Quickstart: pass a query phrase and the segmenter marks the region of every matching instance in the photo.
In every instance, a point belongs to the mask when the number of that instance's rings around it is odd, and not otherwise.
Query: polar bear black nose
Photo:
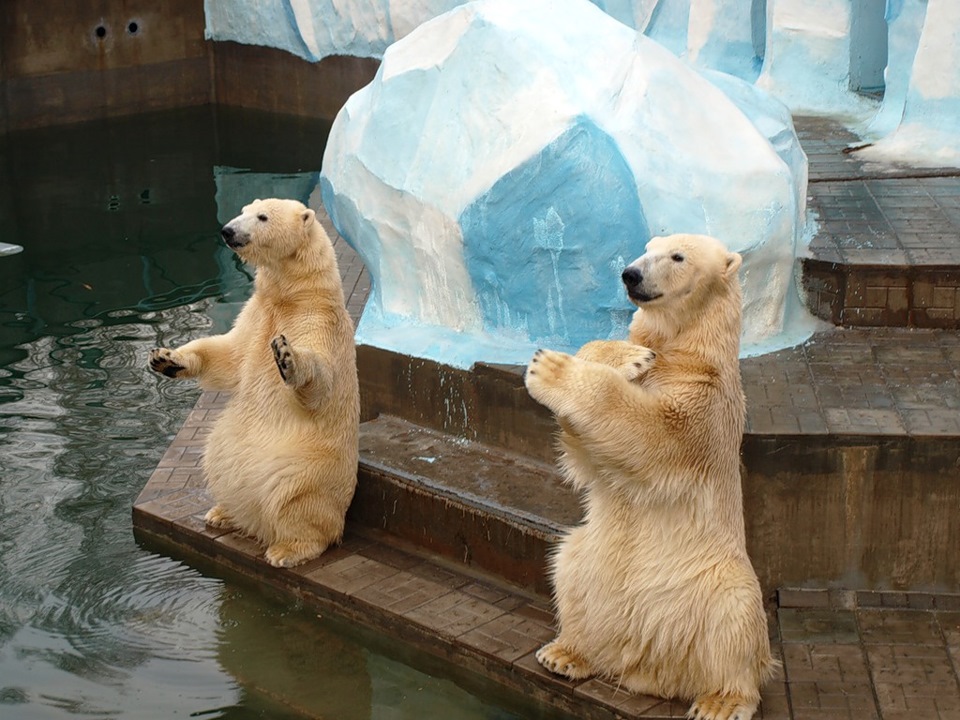
[[[627,267],[622,273],[621,278],[625,286],[630,287],[635,287],[642,282],[643,277],[640,271],[634,267]]]
[[[234,229],[227,225],[223,227],[221,231],[221,235],[226,242],[233,238],[235,233]]]

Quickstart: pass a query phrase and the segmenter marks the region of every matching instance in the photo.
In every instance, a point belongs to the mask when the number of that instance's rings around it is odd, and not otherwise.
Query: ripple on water
[[[0,674],[4,702],[46,706],[62,712],[128,716],[143,698],[152,698],[159,708],[192,710],[234,704],[237,686],[216,661],[220,581],[205,577],[175,561],[144,552],[133,543],[129,518],[130,504],[199,393],[191,383],[164,383],[146,367],[146,356],[172,321],[165,310],[148,323],[137,323],[132,312],[118,313],[106,322],[93,318],[71,323],[72,334],[37,338],[18,347],[27,352],[5,368],[0,383],[0,439],[5,446],[0,462]],[[200,334],[210,324],[198,307],[172,313],[185,327],[174,335]]]

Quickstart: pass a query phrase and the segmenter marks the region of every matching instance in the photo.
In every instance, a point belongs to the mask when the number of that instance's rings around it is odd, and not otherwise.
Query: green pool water
[[[131,504],[199,394],[193,384],[168,382],[147,370],[145,359],[150,347],[177,344],[227,327],[250,290],[250,275],[218,241],[218,227],[254,196],[308,197],[315,184],[328,125],[222,109],[204,108],[6,136],[0,140],[0,242],[24,246],[23,253],[0,256],[0,718],[365,718],[509,718],[541,715],[437,660],[429,660],[377,636],[217,574],[216,569],[192,567],[139,546],[131,533]]]

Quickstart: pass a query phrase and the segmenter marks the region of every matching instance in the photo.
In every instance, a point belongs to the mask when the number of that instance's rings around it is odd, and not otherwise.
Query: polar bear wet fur
[[[575,356],[540,350],[528,365],[525,383],[532,397],[554,412],[560,425],[561,466],[567,479],[585,494],[585,520],[564,538],[554,559],[553,576],[560,634],[538,652],[538,660],[549,670],[574,679],[597,675],[611,678],[630,691],[692,701],[691,718],[748,720],[758,707],[761,685],[777,665],[771,656],[760,585],[746,552],[739,455],[746,413],[738,362],[742,302],[738,274],[742,258],[708,236],[677,235],[650,240],[645,253],[623,271],[623,281],[636,309],[627,341],[597,341],[584,346]]]
[[[232,395],[206,442],[202,464],[215,505],[205,517],[212,526],[234,528],[266,545],[265,559],[274,566],[292,566],[317,556],[342,537],[345,515],[356,486],[358,458],[359,397],[353,324],[346,310],[334,248],[313,211],[294,200],[255,200],[221,229],[224,241],[246,262],[256,268],[254,292],[227,334],[197,339],[175,350],[162,348],[151,351],[150,364],[155,371],[174,378],[196,378],[204,389],[230,391]]]

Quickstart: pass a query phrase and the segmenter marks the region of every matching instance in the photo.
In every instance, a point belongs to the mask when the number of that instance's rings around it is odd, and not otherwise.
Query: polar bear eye
[[[258,220],[262,222],[267,222],[269,217],[265,214],[263,214],[262,213],[258,215]]]
[[[671,259],[675,262],[679,263],[684,261],[684,256],[679,253],[675,253],[671,255]]]

